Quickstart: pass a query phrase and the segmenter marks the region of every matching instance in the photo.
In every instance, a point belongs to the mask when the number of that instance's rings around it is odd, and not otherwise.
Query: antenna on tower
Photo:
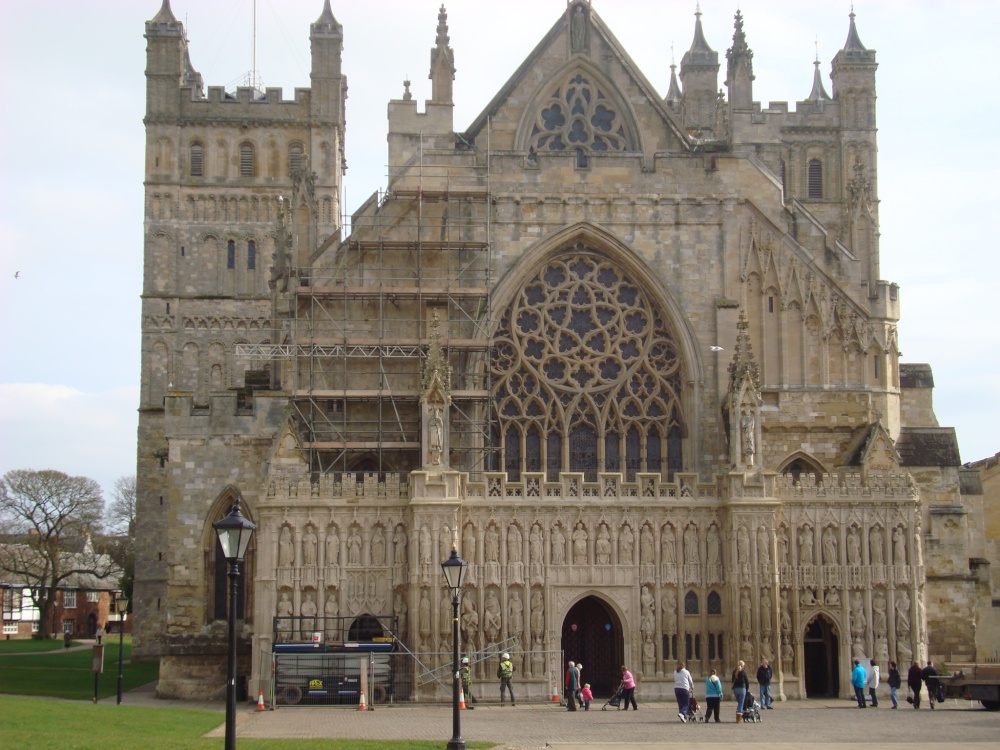
[[[258,88],[257,76],[256,59],[257,29],[257,0],[253,0],[253,18],[252,41],[252,55],[251,84],[255,89]]]

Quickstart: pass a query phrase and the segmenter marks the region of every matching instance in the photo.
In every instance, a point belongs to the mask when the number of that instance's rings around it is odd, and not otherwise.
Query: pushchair
[[[682,716],[682,721],[686,723],[697,723],[704,722],[705,719],[700,710],[700,706],[692,693],[689,699],[687,710]]]
[[[620,682],[612,697],[602,706],[601,710],[606,711],[610,705],[617,710],[621,702],[623,683]]]
[[[744,701],[744,706],[742,715],[744,723],[761,723],[761,718],[760,710],[762,706],[753,694],[748,689]]]

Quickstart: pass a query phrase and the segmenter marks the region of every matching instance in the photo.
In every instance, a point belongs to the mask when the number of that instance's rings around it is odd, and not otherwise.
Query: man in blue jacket
[[[852,672],[851,683],[854,689],[859,708],[866,708],[866,704],[864,690],[867,678],[866,671],[858,659],[854,659],[854,667]]]

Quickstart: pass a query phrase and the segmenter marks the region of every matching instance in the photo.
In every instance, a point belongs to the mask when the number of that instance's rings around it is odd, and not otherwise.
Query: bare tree
[[[134,578],[136,505],[136,475],[122,475],[116,480],[112,489],[112,500],[107,509],[105,526],[106,532],[110,535],[108,552],[123,572],[120,586],[131,601],[132,585]]]
[[[29,590],[34,604],[40,611],[39,638],[49,637],[50,616],[58,586],[72,576],[83,574],[106,578],[116,569],[109,555],[95,554],[90,537],[100,531],[103,499],[100,487],[95,480],[84,477],[72,477],[58,471],[11,470],[0,479],[0,530],[5,540],[0,546],[0,567],[11,581]]]

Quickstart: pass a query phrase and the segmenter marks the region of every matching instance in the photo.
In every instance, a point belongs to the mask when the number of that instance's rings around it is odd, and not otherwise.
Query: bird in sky
[[[19,278],[20,272],[18,271],[16,271],[14,275],[15,280],[16,279]]]
[[[723,347],[716,345],[712,345],[711,347],[710,345],[710,350],[714,352],[723,351]]]

